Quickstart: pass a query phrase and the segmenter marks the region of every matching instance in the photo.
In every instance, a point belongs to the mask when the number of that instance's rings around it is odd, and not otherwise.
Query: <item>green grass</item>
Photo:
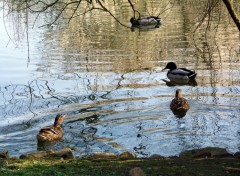
[[[0,176],[66,176],[70,175],[71,176],[123,176],[128,175],[130,169],[136,167],[141,167],[145,174],[151,176],[195,176],[215,176],[228,175],[234,176],[240,175],[240,159],[233,158],[227,159],[212,159],[190,160],[185,160],[177,158],[174,159],[166,158],[154,160],[152,159],[118,160],[111,161],[107,160],[96,160],[94,161],[77,159],[71,160],[63,160],[49,159],[35,160],[23,159],[25,160],[16,159],[0,160]]]

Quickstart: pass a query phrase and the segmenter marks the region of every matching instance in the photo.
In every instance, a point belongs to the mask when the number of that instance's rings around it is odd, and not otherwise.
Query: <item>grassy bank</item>
[[[129,175],[129,171],[133,168],[140,167],[145,174],[151,176],[181,176],[179,175],[188,176],[193,176],[195,175],[204,176],[208,175],[209,176],[227,175],[238,176],[240,175],[240,159],[233,158],[229,158],[213,159],[215,158],[207,159],[193,159],[171,158],[162,158],[158,159],[143,159],[121,160],[91,160],[73,159],[69,160],[49,159],[4,159],[0,160],[0,176],[13,176],[17,175],[32,176],[41,176],[46,175],[55,176],[63,176],[67,175],[74,176],[111,176],[122,176]]]

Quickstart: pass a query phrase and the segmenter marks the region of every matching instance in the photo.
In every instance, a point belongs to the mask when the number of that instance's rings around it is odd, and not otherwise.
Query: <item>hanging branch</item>
[[[32,4],[28,4],[27,7],[32,12],[36,13],[40,13],[45,11],[51,7],[55,6],[57,4],[63,4],[62,8],[60,9],[59,10],[58,14],[55,18],[54,21],[47,25],[50,26],[56,22],[67,8],[69,6],[73,4],[77,4],[78,5],[74,8],[73,12],[69,18],[66,19],[68,19],[68,23],[74,18],[78,16],[80,15],[77,15],[75,17],[76,12],[80,5],[82,1],[83,0],[78,0],[65,3],[58,0],[55,0],[55,1],[49,4],[46,3],[42,1],[38,1]],[[105,7],[100,0],[95,1],[100,5],[101,8],[95,7],[93,7],[85,11],[84,13],[80,14],[81,15],[83,15],[93,10],[101,10],[107,12],[121,25],[125,27],[129,28],[129,27],[125,25],[121,22]],[[35,7],[35,6],[41,4],[39,3],[43,4],[43,6],[40,10],[36,10],[32,8]],[[91,0],[87,0],[88,5],[89,4],[93,4],[93,1]],[[114,4],[115,6],[115,0],[113,0]],[[133,8],[133,5],[132,6]],[[36,22],[36,19],[35,20]]]
[[[137,17],[140,18],[140,12],[136,10],[135,10],[134,6],[131,1],[132,0],[128,0],[128,2],[130,5],[132,9],[134,14],[134,19],[135,17],[135,13],[137,12],[139,16]]]
[[[5,15],[5,7],[6,3],[3,2],[3,8],[2,13],[3,11],[3,18],[4,16],[3,20],[4,27],[7,35],[9,39],[9,41],[6,46],[11,42],[15,45],[17,45],[14,40],[15,39],[12,39],[7,29],[7,28],[6,24],[5,19],[4,15],[5,17],[4,13]]]
[[[27,7],[26,10],[26,32],[27,46],[27,52],[28,54],[27,67],[30,62],[30,52],[29,37],[29,33],[28,29],[29,29],[28,14],[28,9]],[[25,2],[26,8],[27,6],[27,0],[25,0]]]
[[[236,13],[235,12],[230,1],[228,0],[223,0],[223,1],[226,6],[228,11],[237,27],[238,27],[238,28],[240,32],[240,20]]]
[[[134,13],[134,19],[135,17],[135,10],[134,6],[131,1],[132,0],[128,0],[129,3]]]
[[[211,15],[208,14],[211,14],[213,10],[219,3],[219,1],[216,1],[214,4],[214,0],[213,2],[208,3],[210,2],[208,2],[204,13],[201,18],[199,23],[196,27],[193,33],[194,33],[195,36],[195,33],[200,26],[202,25],[204,21],[208,18],[208,23],[209,25]],[[207,28],[207,30],[209,26],[208,24]]]
[[[74,10],[74,11],[71,16],[68,22],[69,24],[71,20],[79,7],[79,6],[81,2],[81,0],[80,0],[77,5],[77,6]]]
[[[52,3],[48,4],[42,1],[38,1],[35,3],[27,7],[33,12],[43,12],[49,8],[57,4],[58,3],[62,3],[58,1],[60,0],[57,0]],[[31,7],[35,7],[34,6],[39,4],[40,3],[44,4],[43,8],[40,10],[35,10],[31,9]]]
[[[65,5],[58,14],[54,21],[50,24],[48,25],[51,25],[55,23],[60,17],[69,4],[65,4]]]
[[[156,17],[158,17],[166,11],[172,8],[173,8],[174,4],[175,6],[174,2],[175,4],[175,0],[169,8],[165,8],[170,4],[171,4],[171,1],[168,1],[168,4],[162,9],[164,9],[161,13],[160,11]]]
[[[118,20],[105,6],[99,1],[98,2],[99,4],[102,8],[102,10],[108,12],[119,24],[125,27],[130,28],[130,27],[125,25]]]

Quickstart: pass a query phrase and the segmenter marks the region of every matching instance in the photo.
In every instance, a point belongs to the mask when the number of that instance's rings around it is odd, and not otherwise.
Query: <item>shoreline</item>
[[[6,150],[1,152],[0,157],[0,175],[68,175],[105,175],[129,175],[133,176],[160,175],[212,175],[240,175],[240,152],[237,152],[233,155],[227,152],[226,149],[213,147],[209,147],[201,149],[189,150],[181,153],[178,157],[163,157],[158,155],[154,155],[148,158],[136,158],[135,154],[125,152],[119,155],[116,155],[112,153],[98,152],[82,158],[75,158],[72,153],[70,148],[63,149],[58,151],[38,152],[22,155],[18,158],[11,158]]]

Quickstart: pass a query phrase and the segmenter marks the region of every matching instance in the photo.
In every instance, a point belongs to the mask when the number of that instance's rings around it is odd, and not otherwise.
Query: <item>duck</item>
[[[40,129],[39,133],[37,134],[37,138],[38,142],[49,142],[59,140],[63,137],[63,133],[61,125],[66,115],[64,114],[58,114],[55,118],[54,124],[51,126],[46,126]]]
[[[130,19],[130,24],[131,22],[132,26],[151,26],[160,25],[161,23],[161,18],[160,18],[156,16],[146,16],[148,17],[144,17],[137,19],[133,17]]]
[[[176,64],[173,62],[169,62],[163,70],[169,69],[168,74],[167,72],[167,77],[171,80],[191,80],[196,78],[197,74],[197,73],[194,72],[196,71],[192,71],[188,69],[184,68],[177,68]]]
[[[188,102],[185,98],[182,97],[182,91],[181,89],[177,89],[176,91],[175,98],[171,101],[170,106],[170,108],[175,115],[179,117],[183,117],[187,114],[186,113],[190,108],[190,106]]]

